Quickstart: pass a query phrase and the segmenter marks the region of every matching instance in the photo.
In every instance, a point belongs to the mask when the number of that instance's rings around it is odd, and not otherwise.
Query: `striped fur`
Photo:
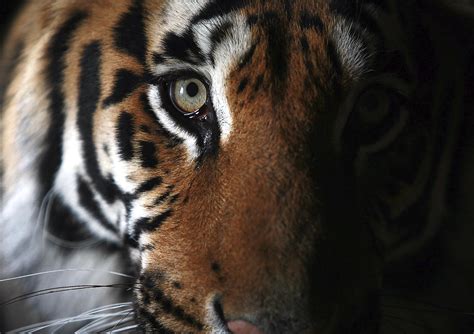
[[[425,244],[438,229],[439,221],[429,218],[421,236],[413,237],[407,224],[395,230],[392,225],[415,211],[424,215],[418,205],[441,206],[442,199],[430,198],[436,185],[429,183],[429,176],[445,182],[454,144],[435,141],[439,116],[421,112],[413,116],[417,74],[410,59],[401,59],[394,71],[387,50],[404,52],[411,42],[402,38],[390,46],[378,23],[397,26],[396,15],[376,1],[354,1],[160,0],[34,1],[26,3],[10,33],[2,61],[11,69],[2,104],[1,129],[2,203],[0,274],[7,277],[53,269],[76,268],[101,269],[92,275],[64,273],[54,281],[41,277],[0,290],[8,298],[33,290],[80,284],[128,284],[123,277],[112,277],[104,271],[125,272],[137,277],[133,288],[73,293],[74,303],[67,297],[38,298],[16,307],[26,315],[21,321],[12,316],[7,328],[79,314],[97,306],[133,300],[140,331],[171,333],[194,332],[229,333],[226,321],[244,320],[269,333],[332,331],[365,332],[378,331],[378,294],[383,262],[401,259]],[[176,113],[168,95],[168,82],[182,76],[202,79],[210,87],[205,119],[195,120]],[[371,115],[360,99],[373,90],[385,99]],[[396,153],[407,155],[406,165],[397,161]],[[361,193],[368,202],[363,204],[352,201]],[[456,132],[455,118],[445,131]],[[347,261],[346,249],[353,249],[352,261]],[[380,171],[398,168],[398,175]],[[327,284],[339,293],[328,295]],[[406,151],[410,142],[420,143]]]

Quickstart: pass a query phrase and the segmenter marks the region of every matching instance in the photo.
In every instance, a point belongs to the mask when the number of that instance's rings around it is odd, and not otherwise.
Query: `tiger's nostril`
[[[233,334],[263,334],[263,331],[256,326],[244,320],[237,320],[227,321],[222,308],[221,299],[219,295],[215,295],[208,300],[207,308],[208,312],[207,317],[209,323],[214,330],[213,332]]]
[[[232,334],[263,334],[263,332],[254,325],[248,322],[240,320],[236,320],[238,321],[231,321],[227,323],[227,325]]]

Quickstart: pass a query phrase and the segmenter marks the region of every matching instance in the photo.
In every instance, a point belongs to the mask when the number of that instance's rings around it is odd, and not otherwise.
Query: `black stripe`
[[[89,242],[93,240],[100,240],[97,236],[93,234],[83,222],[78,221],[73,212],[58,196],[54,196],[50,199],[47,226],[44,226],[51,235],[64,241],[73,242],[82,242],[86,241]]]
[[[161,177],[156,177],[148,180],[141,184],[137,190],[136,193],[137,194],[150,191],[157,187],[161,185],[163,181]]]
[[[130,236],[131,239],[136,241],[138,243],[139,238],[141,230],[141,226],[143,226],[147,224],[150,220],[150,218],[139,218],[135,223],[134,229]]]
[[[166,146],[168,148],[173,148],[182,143],[183,141],[182,139],[169,132],[169,131],[162,127],[158,126],[158,122],[155,121],[157,117],[154,111],[149,102],[147,94],[143,92],[141,99],[143,106],[143,110],[145,114],[149,116],[151,124],[155,124],[157,129],[155,132],[159,135],[164,137],[168,139]]]
[[[147,310],[142,308],[140,308],[138,312],[138,317],[142,318],[144,321],[149,323],[149,324],[154,327],[150,330],[149,328],[145,329],[144,328],[144,332],[148,332],[160,334],[174,334],[175,332],[169,329],[159,322],[154,315]],[[149,298],[149,296],[143,296],[144,299]]]
[[[140,131],[142,131],[144,133],[151,134],[151,131],[149,126],[147,125],[141,125],[140,127]]]
[[[158,165],[157,152],[156,146],[153,142],[145,141],[140,141],[139,144],[139,148],[141,156],[141,166],[145,168],[154,168]]]
[[[124,69],[119,69],[115,75],[114,84],[113,90],[109,97],[106,98],[103,103],[104,107],[108,107],[108,106],[122,102],[126,98],[143,82],[142,77],[128,70]]]
[[[175,194],[170,198],[169,203],[170,205],[174,204],[179,198],[179,194]]]
[[[305,55],[307,54],[310,48],[308,40],[306,36],[304,35],[300,38],[300,42],[301,48],[302,50]]]
[[[284,3],[284,9],[285,13],[287,16],[289,20],[291,20],[293,15],[293,1],[295,0],[285,0]]]
[[[215,49],[218,44],[224,39],[231,29],[233,25],[230,21],[225,21],[215,28],[212,32],[210,36],[210,40],[212,45],[212,49]]]
[[[281,98],[281,90],[284,86],[286,82],[288,70],[289,49],[288,44],[289,39],[287,35],[287,30],[283,21],[277,16],[271,16],[266,22],[266,31],[268,40],[267,55],[267,63],[270,68],[274,83],[274,96]]]
[[[173,194],[175,195],[171,196],[170,200],[168,201],[169,205],[171,205],[175,203],[176,203],[177,199],[178,201],[179,195],[180,194]]]
[[[199,331],[203,330],[203,324],[201,323],[191,315],[185,312],[181,306],[176,305],[171,298],[165,295],[164,291],[160,289],[156,281],[152,279],[151,275],[142,275],[142,282],[143,290],[140,291],[145,294],[149,294],[152,300],[162,306],[160,310],[172,316],[176,319],[185,323],[199,330]]]
[[[118,145],[119,154],[123,160],[129,161],[133,159],[134,154],[133,143],[133,138],[135,133],[134,126],[135,128],[133,117],[130,113],[122,112],[119,117],[116,132],[116,138]]]
[[[253,86],[253,88],[255,92],[260,90],[261,86],[262,86],[264,77],[263,74],[259,74],[257,77]]]
[[[258,44],[253,44],[250,48],[245,54],[239,64],[239,70],[240,70],[247,66],[251,61],[255,52],[257,45]]]
[[[172,209],[168,209],[162,213],[154,218],[150,220],[146,227],[144,229],[145,231],[150,232],[157,230],[172,214]]]
[[[124,205],[125,206],[126,214],[125,220],[128,221],[130,218],[132,207],[132,202],[137,198],[134,194],[130,193],[121,193],[120,196],[120,198]]]
[[[135,57],[144,65],[146,58],[147,34],[145,34],[143,0],[135,0],[129,11],[124,14],[123,15],[114,29],[114,39],[116,47],[120,50]]]
[[[138,236],[142,233],[149,233],[154,231],[158,229],[172,214],[172,211],[173,210],[169,209],[155,217],[150,219],[143,219],[136,222],[135,227],[135,231],[134,236]]]
[[[154,52],[152,57],[154,64],[158,65],[163,63],[165,62],[165,58],[160,54],[156,52]]]
[[[316,67],[314,63],[315,59],[314,58],[309,51],[310,47],[307,39],[305,35],[303,35],[300,40],[301,47],[303,51],[304,59],[304,64],[306,68],[306,72],[305,85],[309,87],[313,85],[318,92],[325,92],[325,85],[322,84],[323,79],[317,72]],[[313,108],[312,106],[308,106],[309,108]],[[339,90],[334,90],[337,91]]]
[[[100,43],[97,40],[85,46],[80,62],[79,92],[78,103],[78,112],[77,125],[82,138],[82,150],[84,155],[86,170],[90,177],[94,187],[104,198],[107,202],[111,203],[117,199],[118,190],[114,182],[104,178],[99,168],[96,150],[93,135],[93,126],[94,128],[93,116],[97,109],[101,93],[101,85],[100,76],[102,51]]]
[[[340,77],[343,75],[343,67],[338,51],[337,53],[337,49],[332,40],[329,40],[326,48],[328,56],[331,62],[332,62],[333,68],[337,76]]]
[[[247,24],[252,27],[253,26],[257,24],[259,20],[259,16],[257,15],[251,15],[247,17]]]
[[[231,22],[227,21],[225,22],[214,29],[210,37],[211,42],[210,55],[209,55],[211,59],[213,66],[215,63],[215,51],[217,48],[223,41],[226,37],[228,37],[233,26]]]
[[[124,243],[125,241],[126,245],[132,248],[138,249],[139,248],[139,244],[137,240],[128,235],[127,234],[124,238]]]
[[[171,195],[171,192],[174,187],[172,186],[170,186],[166,192],[161,195],[154,201],[154,205],[157,206],[162,205],[167,198]]]
[[[64,112],[65,99],[62,91],[62,86],[64,82],[64,73],[66,66],[65,56],[69,50],[69,43],[74,33],[87,15],[83,12],[76,12],[63,24],[52,38],[47,51],[47,57],[50,61],[46,69],[46,78],[47,82],[51,88],[49,95],[50,104],[49,113],[50,118],[48,131],[46,135],[44,149],[39,166],[39,175],[38,179],[42,182],[43,186],[41,198],[46,194],[52,186],[54,178],[60,166],[62,157],[62,139],[64,128],[65,117]]]
[[[163,41],[164,56],[187,62],[194,65],[205,62],[205,59],[201,49],[198,46],[195,40],[193,31],[189,29],[180,36],[172,32],[168,33],[165,37]]]
[[[311,14],[311,15],[307,12],[303,12],[301,15],[300,20],[300,24],[301,28],[306,29],[313,29],[320,33],[324,32],[324,25],[321,19],[318,17]]]
[[[249,82],[249,81],[248,77],[244,77],[240,82],[237,90],[238,93],[242,93],[245,89],[247,86]]]
[[[305,86],[308,87],[314,86],[317,92],[325,92],[327,86],[333,86],[334,96],[339,96],[340,92],[340,82],[333,79],[340,79],[338,78],[331,77],[329,83],[327,79],[323,79],[323,77],[316,75],[316,70],[314,65],[311,60],[306,60],[305,65],[307,69],[307,75],[304,82]],[[306,104],[308,109],[316,110],[311,101]],[[317,110],[322,109],[318,107]]]
[[[86,210],[104,227],[108,230],[114,233],[118,233],[117,227],[109,222],[101,210],[98,202],[95,200],[94,195],[90,187],[84,179],[78,175],[77,178],[77,189],[79,197],[79,201],[82,207]]]
[[[265,25],[272,21],[279,20],[279,15],[277,12],[273,11],[267,11],[256,14],[250,15],[249,15],[247,19],[247,24],[251,26],[258,25],[256,24]]]
[[[265,32],[267,38],[266,59],[273,81],[272,89],[274,97],[278,99],[282,99],[281,91],[284,87],[286,83],[288,71],[289,49],[288,41],[291,39],[288,36],[287,24],[280,16],[277,12],[271,11],[266,11],[257,15],[249,16],[246,22],[250,25],[261,25]]]
[[[218,16],[224,16],[228,14],[233,11],[237,10],[244,7],[248,4],[248,0],[215,0],[210,2],[202,9],[200,13],[193,18],[192,24],[200,23],[199,22],[211,19]]]
[[[138,249],[141,251],[139,252],[152,251],[156,249],[156,245],[152,244],[146,244],[144,245]]]
[[[141,96],[141,101],[143,105],[143,110],[145,113],[150,119],[150,121],[154,121],[153,122],[157,120],[157,116],[149,103],[148,97],[146,93],[143,93]]]

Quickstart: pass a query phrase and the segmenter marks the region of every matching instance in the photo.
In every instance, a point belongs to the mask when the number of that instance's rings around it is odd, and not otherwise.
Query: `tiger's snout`
[[[292,319],[285,319],[287,316],[269,315],[264,312],[259,312],[248,314],[242,314],[238,316],[229,314],[226,314],[221,304],[222,297],[213,299],[207,308],[209,312],[207,316],[209,324],[212,333],[233,334],[255,334],[278,333],[307,333],[309,327],[306,323],[303,325]]]
[[[248,322],[240,320],[235,320],[237,321],[232,321],[227,324],[228,327],[230,331],[234,334],[263,334],[263,332],[256,326]]]

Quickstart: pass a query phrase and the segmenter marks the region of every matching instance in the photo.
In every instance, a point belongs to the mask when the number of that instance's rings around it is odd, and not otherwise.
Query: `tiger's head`
[[[370,244],[359,246],[360,240],[370,240],[368,229],[357,222],[336,223],[353,226],[346,230],[325,226],[321,205],[324,196],[318,168],[326,168],[316,142],[325,125],[317,126],[334,111],[348,86],[368,71],[369,59],[363,43],[355,37],[343,18],[338,18],[326,2],[302,1],[297,3],[245,1],[231,2],[136,1],[114,26],[113,35],[87,41],[80,49],[77,130],[84,151],[93,152],[84,166],[84,174],[77,175],[79,200],[97,202],[97,207],[115,214],[113,218],[103,217],[127,242],[140,268],[136,291],[138,314],[146,329],[179,332],[199,331],[226,332],[228,325],[235,333],[248,332],[249,328],[258,328],[266,332],[309,332],[329,326],[340,305],[367,303],[376,284],[376,272]],[[342,279],[328,261],[349,256],[335,247],[351,248],[355,249],[350,256],[367,262],[359,268],[351,268]],[[328,277],[348,286],[341,299],[325,292]],[[350,234],[338,239],[346,243],[329,247],[327,239],[336,238],[338,232]],[[85,36],[97,34],[93,24],[84,24]],[[104,13],[90,13],[90,20],[102,18]],[[325,275],[320,285],[312,288],[311,283]],[[362,272],[364,277],[366,288],[360,286]]]
[[[375,36],[377,1],[367,1],[362,5],[352,1],[218,1],[141,0],[121,1],[56,1],[50,18],[42,23],[56,25],[45,50],[52,60],[46,65],[45,76],[51,86],[52,128],[39,173],[68,209],[95,234],[127,248],[138,273],[134,293],[137,316],[144,330],[161,332],[266,333],[368,332],[377,330],[378,298],[383,258],[379,249],[407,241],[404,234],[381,241],[376,235],[389,225],[372,229],[358,201],[360,191],[370,199],[377,193],[377,208],[390,206],[389,210],[370,212],[380,220],[396,220],[427,191],[426,168],[434,168],[432,142],[418,122],[427,115],[408,116],[402,102],[409,88],[379,74],[392,54],[377,52],[381,36]],[[417,174],[409,180],[399,180],[393,168],[387,171],[385,161],[395,162],[398,175]],[[396,153],[403,150],[408,159],[398,161]],[[49,153],[60,151],[59,159],[51,159]],[[413,188],[422,189],[419,195],[411,196]],[[407,147],[407,140],[422,146]],[[377,85],[369,79],[378,76]]]

